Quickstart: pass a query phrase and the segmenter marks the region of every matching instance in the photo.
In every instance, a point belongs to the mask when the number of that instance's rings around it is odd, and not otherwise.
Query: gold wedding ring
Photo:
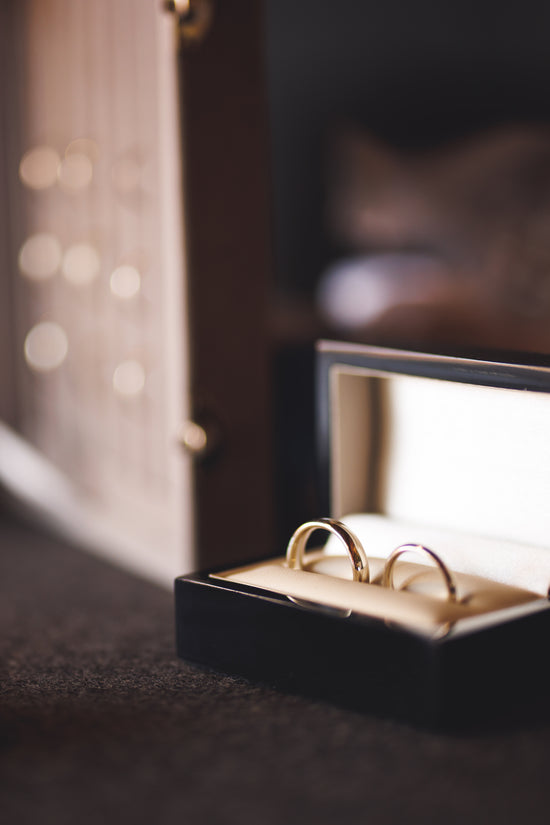
[[[312,533],[317,530],[324,530],[338,537],[344,545],[350,558],[352,566],[353,581],[369,582],[369,569],[367,557],[360,541],[343,523],[337,520],[328,518],[321,519],[304,523],[293,534],[289,542],[286,553],[286,564],[291,569],[301,569],[303,564],[303,556],[307,542]]]
[[[442,574],[447,589],[448,601],[453,602],[457,602],[457,588],[453,576],[441,558],[433,551],[423,545],[417,544],[403,544],[396,548],[390,555],[385,564],[382,582],[384,587],[394,588],[393,577],[394,568],[397,561],[404,553],[411,552],[423,553],[429,556],[436,564]]]

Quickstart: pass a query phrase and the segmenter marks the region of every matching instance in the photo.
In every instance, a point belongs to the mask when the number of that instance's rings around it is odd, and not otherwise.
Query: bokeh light
[[[20,271],[31,280],[38,281],[43,281],[53,277],[58,270],[62,260],[62,250],[59,240],[52,233],[37,233],[26,239],[19,252],[18,261]]]
[[[117,267],[113,272],[110,279],[110,287],[112,294],[118,298],[126,300],[131,299],[140,292],[141,280],[139,272],[136,267],[127,264]]]
[[[88,243],[82,243],[74,244],[67,249],[63,257],[62,268],[63,274],[67,281],[76,286],[86,286],[92,282],[97,276],[100,270],[100,257],[98,252],[95,247]]]
[[[58,368],[66,358],[68,351],[68,339],[64,330],[59,324],[49,321],[43,321],[35,325],[27,334],[24,344],[24,353],[27,364],[36,372],[49,372]]]
[[[28,187],[35,190],[44,190],[54,185],[57,179],[58,168],[60,163],[60,158],[58,153],[50,146],[45,145],[35,147],[25,153],[21,160],[19,167],[19,176],[22,182]]]
[[[120,363],[116,368],[113,375],[113,388],[118,395],[129,398],[139,396],[144,389],[146,380],[145,371],[141,363],[136,360],[131,359]]]

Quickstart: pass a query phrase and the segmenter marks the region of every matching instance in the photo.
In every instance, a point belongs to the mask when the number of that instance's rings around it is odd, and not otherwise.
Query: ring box
[[[542,641],[550,630],[550,362],[541,358],[530,364],[430,355],[323,341],[318,346],[318,446],[324,515],[339,519],[359,537],[375,571],[397,546],[407,543],[427,546],[437,553],[457,578],[459,598],[453,603],[430,567],[403,565],[406,579],[392,590],[371,577],[371,583],[352,581],[350,562],[332,537],[323,549],[308,553],[301,569],[290,569],[282,547],[280,557],[178,578],[175,583],[177,651],[182,658],[227,673],[360,710],[432,726],[452,727],[523,717],[543,703],[549,672]],[[258,536],[258,555],[262,554],[262,537]]]

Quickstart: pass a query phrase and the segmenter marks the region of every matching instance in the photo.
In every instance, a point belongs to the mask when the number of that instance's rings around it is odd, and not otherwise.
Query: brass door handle
[[[212,0],[165,0],[163,9],[177,16],[178,31],[181,45],[186,46],[198,45],[203,42],[211,26],[213,14],[213,5]]]
[[[190,419],[184,420],[177,429],[176,438],[181,447],[191,456],[195,459],[203,459],[209,457],[217,451],[221,444],[221,433],[220,428],[216,421],[212,416],[197,421]]]

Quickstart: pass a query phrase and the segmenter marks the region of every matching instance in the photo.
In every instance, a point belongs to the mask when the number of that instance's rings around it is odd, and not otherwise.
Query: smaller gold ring
[[[312,533],[317,530],[325,530],[338,537],[345,546],[351,561],[354,581],[369,582],[369,569],[367,557],[360,541],[343,523],[337,520],[328,518],[321,519],[304,523],[294,532],[287,546],[286,557],[287,566],[291,569],[302,569],[303,556],[307,542]]]
[[[389,556],[385,564],[383,576],[383,586],[394,589],[393,578],[394,567],[397,559],[407,552],[417,552],[427,554],[437,565],[443,576],[447,590],[449,602],[457,602],[457,588],[453,576],[443,561],[435,552],[423,545],[417,544],[403,544],[396,548]]]

